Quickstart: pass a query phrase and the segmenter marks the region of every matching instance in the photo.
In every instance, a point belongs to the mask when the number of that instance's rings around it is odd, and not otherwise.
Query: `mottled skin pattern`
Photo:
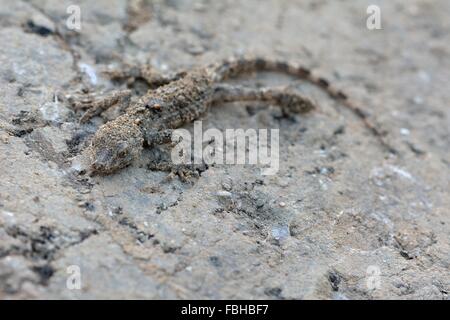
[[[193,121],[205,113],[213,102],[228,102],[242,100],[262,100],[276,103],[281,106],[284,115],[309,111],[315,107],[308,99],[286,89],[253,89],[221,85],[219,81],[245,73],[257,71],[271,71],[282,72],[305,80],[325,90],[331,97],[340,101],[357,115],[364,123],[379,139],[383,146],[388,146],[383,140],[380,133],[366,118],[363,112],[348,101],[347,96],[342,92],[331,87],[325,79],[315,77],[307,69],[280,61],[272,61],[260,58],[241,58],[236,60],[228,61],[202,69],[192,71],[180,78],[144,95],[138,102],[128,108],[125,114],[102,126],[93,138],[91,147],[92,165],[93,174],[109,174],[127,166],[139,155],[145,143],[149,146],[171,142],[171,130]]]

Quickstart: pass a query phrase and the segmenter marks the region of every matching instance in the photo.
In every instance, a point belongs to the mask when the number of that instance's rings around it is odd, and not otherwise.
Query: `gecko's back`
[[[144,132],[164,129],[173,129],[190,122],[201,116],[206,110],[208,106],[206,102],[211,95],[212,91],[211,81],[205,71],[194,71],[183,78],[168,84],[146,94],[133,106],[128,110],[127,114],[138,122],[140,127]]]

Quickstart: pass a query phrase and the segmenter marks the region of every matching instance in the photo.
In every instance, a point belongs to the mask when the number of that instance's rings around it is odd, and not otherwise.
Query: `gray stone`
[[[382,5],[383,30],[369,31],[365,24],[367,2],[309,1],[287,2],[282,6],[279,1],[212,1],[206,5],[192,6],[189,1],[144,1],[0,0],[0,298],[54,299],[158,299],[447,299],[450,288],[450,200],[448,184],[450,180],[449,71],[450,35],[447,31],[449,1],[386,1]],[[399,154],[387,157],[360,119],[316,88],[278,74],[258,74],[231,81],[251,86],[283,86],[292,83],[292,88],[311,98],[318,106],[314,112],[291,119],[281,118],[278,108],[259,101],[216,105],[203,120],[203,128],[280,128],[280,170],[276,176],[262,176],[259,166],[212,165],[190,184],[176,179],[166,181],[167,173],[149,170],[146,165],[158,150],[145,150],[141,158],[115,175],[89,177],[87,147],[92,135],[108,117],[96,117],[86,124],[78,123],[84,110],[73,110],[66,98],[84,91],[99,93],[127,87],[127,83],[112,83],[101,71],[124,63],[150,63],[156,70],[167,72],[202,66],[239,53],[261,54],[302,63],[348,94],[368,115],[368,120],[378,124]],[[81,7],[82,28],[79,32],[66,29],[67,6],[74,4]],[[129,4],[147,3],[152,12],[136,11],[131,17]],[[134,89],[145,90],[145,83],[138,83]]]

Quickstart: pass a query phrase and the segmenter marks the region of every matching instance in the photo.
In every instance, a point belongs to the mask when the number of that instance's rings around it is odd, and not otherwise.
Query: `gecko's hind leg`
[[[315,104],[310,99],[295,92],[290,87],[276,88],[260,88],[256,89],[239,86],[233,86],[225,84],[215,85],[213,100],[214,103],[223,102],[248,101],[264,101],[276,103],[281,109],[284,116],[288,117],[298,113],[305,113],[310,111],[315,108]]]
[[[90,96],[90,95],[79,97],[73,96],[68,99],[71,104],[73,109],[78,110],[87,110],[80,119],[80,123],[84,123],[96,116],[99,115],[110,108],[117,105],[119,106],[119,112],[122,113],[129,106],[132,94],[130,90],[119,90],[105,95],[100,97]]]
[[[174,135],[174,130],[170,129],[164,129],[162,130],[155,130],[149,131],[145,133],[145,140],[148,146],[153,147],[151,146],[166,144],[170,144],[171,147],[173,147],[181,141],[181,138]]]

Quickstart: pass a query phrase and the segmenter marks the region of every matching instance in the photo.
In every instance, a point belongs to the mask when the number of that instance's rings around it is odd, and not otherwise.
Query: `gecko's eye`
[[[104,171],[108,170],[109,165],[111,162],[112,157],[113,159],[113,155],[111,151],[106,149],[99,149],[95,154],[95,160],[92,164],[92,166],[95,170],[100,171]]]
[[[118,149],[117,154],[121,157],[123,157],[127,155],[128,151],[128,143],[124,142],[123,142],[118,145]]]

